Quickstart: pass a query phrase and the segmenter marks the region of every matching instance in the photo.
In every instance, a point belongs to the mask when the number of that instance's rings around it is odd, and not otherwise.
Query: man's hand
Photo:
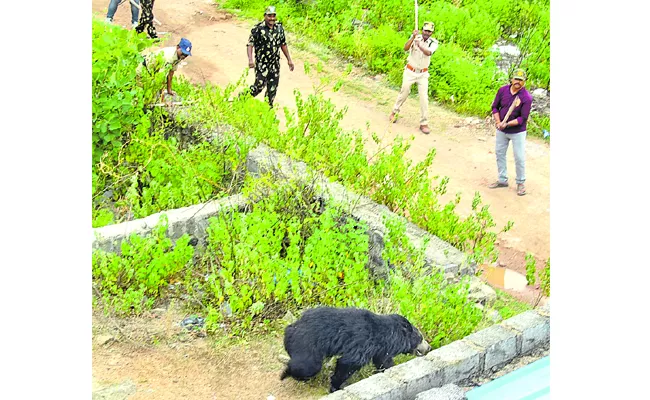
[[[288,63],[290,71],[293,71],[294,69],[294,62],[293,64],[292,60],[288,60]]]
[[[499,129],[501,131],[507,127],[507,123],[505,122],[501,122],[497,124],[497,129]]]
[[[249,68],[255,68],[255,62],[250,60],[249,61]]]
[[[418,35],[419,34],[419,30],[415,29],[414,31],[413,29],[412,36],[414,37]]]

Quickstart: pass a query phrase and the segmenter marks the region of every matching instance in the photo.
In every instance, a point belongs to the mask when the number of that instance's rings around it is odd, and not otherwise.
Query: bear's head
[[[419,357],[427,354],[432,349],[418,329],[413,326],[405,317],[395,314],[394,316],[397,320],[399,324],[401,334],[407,341],[404,353],[410,353]]]

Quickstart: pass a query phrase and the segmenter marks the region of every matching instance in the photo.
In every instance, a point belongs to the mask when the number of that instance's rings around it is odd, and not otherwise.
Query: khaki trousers
[[[405,67],[403,75],[403,83],[396,102],[393,108],[393,113],[398,113],[402,105],[409,95],[411,87],[414,83],[417,84],[419,96],[421,116],[420,125],[428,125],[428,84],[429,72],[416,73]]]

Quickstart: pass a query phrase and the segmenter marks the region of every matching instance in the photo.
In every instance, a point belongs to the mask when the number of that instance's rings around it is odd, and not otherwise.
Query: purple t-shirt
[[[492,114],[499,113],[502,122],[516,96],[519,96],[521,103],[513,110],[508,119],[509,122],[517,118],[518,122],[518,125],[505,128],[502,132],[509,134],[518,133],[526,131],[526,126],[532,103],[532,95],[523,87],[517,94],[512,95],[510,91],[510,84],[507,84],[499,89],[492,104]]]

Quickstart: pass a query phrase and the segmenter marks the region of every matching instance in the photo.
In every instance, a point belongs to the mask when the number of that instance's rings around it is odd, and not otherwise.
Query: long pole
[[[415,16],[415,27],[414,29],[418,30],[419,25],[418,20],[418,5],[417,0],[414,0]]]

